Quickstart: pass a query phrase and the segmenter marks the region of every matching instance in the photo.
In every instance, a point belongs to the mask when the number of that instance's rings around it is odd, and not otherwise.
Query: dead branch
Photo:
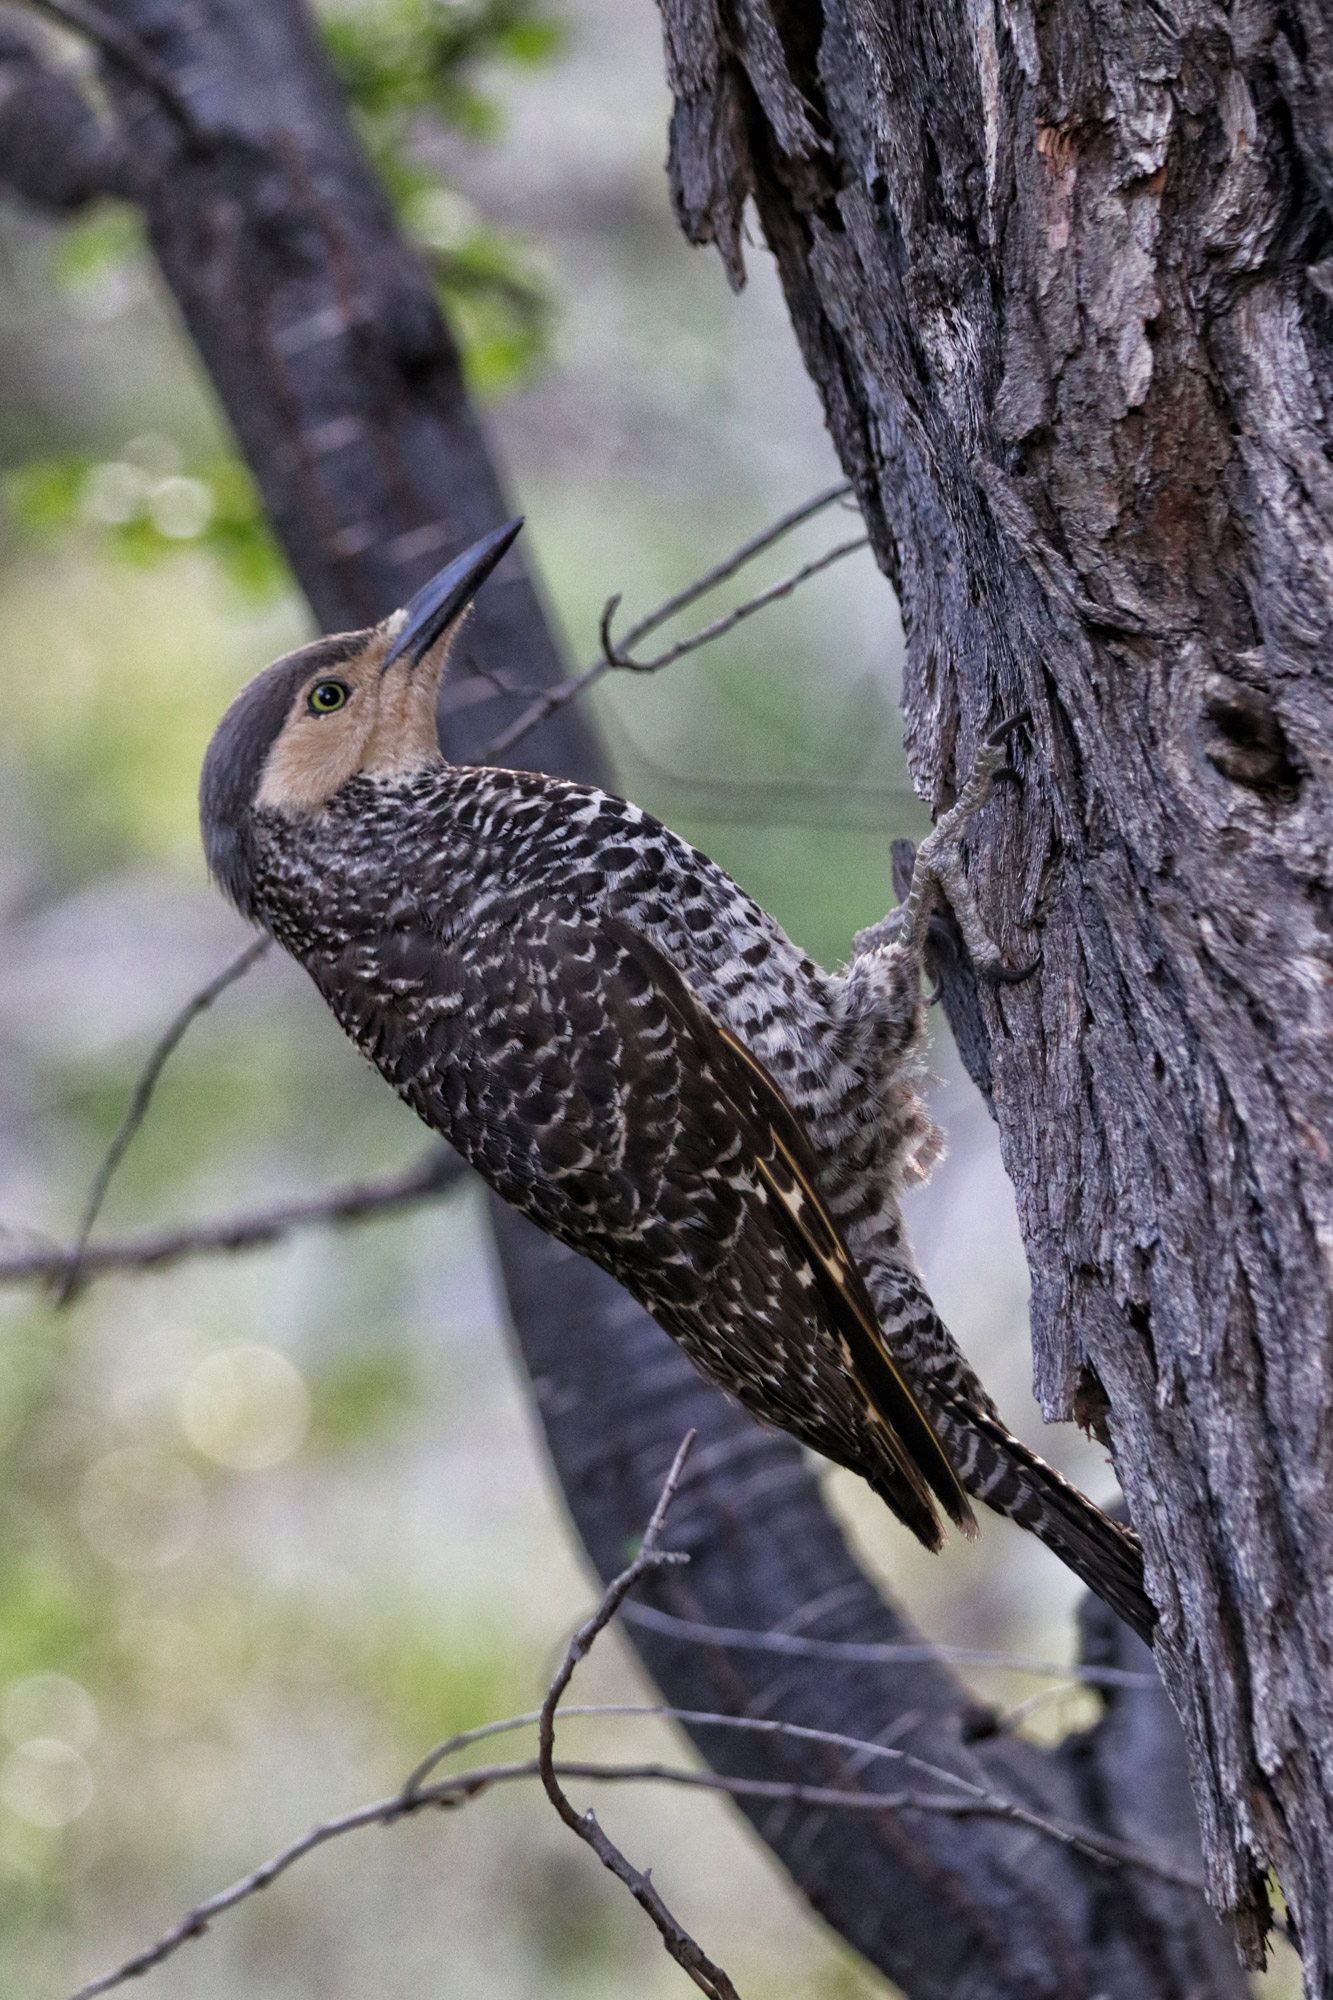
[[[1087,1664],[1050,1662],[1030,1655],[989,1651],[929,1642],[917,1644],[830,1641],[779,1631],[764,1632],[697,1623],[645,1605],[631,1604],[624,1606],[625,1620],[668,1635],[722,1650],[779,1654],[788,1657],[851,1664],[898,1664],[945,1663],[997,1668],[1075,1680],[1096,1686],[1145,1688],[1159,1685],[1157,1674]]]
[[[594,1774],[606,1781],[629,1774],[725,1790],[736,1795],[800,1800],[852,1809],[912,1808],[1014,1820],[1105,1865],[1137,1867],[1175,1886],[1203,1893],[1202,1878],[1091,1829],[1043,1815],[954,1771],[892,1745],[781,1720],[676,1708],[661,1704],[592,1704],[561,1709],[564,1716],[635,1716],[671,1720],[689,1727],[705,1727],[826,1745],[853,1753],[858,1762],[887,1761],[956,1790],[954,1799],[863,1792],[775,1781],[742,1779],[711,1772],[692,1773],[656,1764],[560,1764],[565,1775]],[[465,1731],[437,1747],[412,1773],[403,1789],[405,1799],[430,1791],[420,1780],[444,1757],[484,1739],[541,1723],[542,1710]]]
[[[605,666],[642,674],[653,673],[722,636],[761,609],[789,595],[805,581],[850,554],[870,545],[867,537],[863,535],[837,545],[702,628],[647,660],[635,660],[627,650],[632,641],[613,642],[610,627],[620,601],[618,595],[607,601],[599,628]]]
[[[558,1705],[578,1666],[636,1584],[648,1574],[667,1565],[688,1562],[684,1552],[662,1550],[659,1545],[662,1528],[696,1435],[692,1429],[679,1446],[635,1560],[608,1585],[595,1612],[575,1633],[543,1703],[538,1722],[538,1771],[547,1796],[564,1823],[590,1847],[604,1866],[625,1885],[656,1926],[667,1951],[709,2000],[740,2000],[728,1975],[707,1956],[672,1914],[646,1871],[637,1870],[599,1825],[591,1809],[578,1814],[561,1785],[554,1761],[555,1718]]]
[[[1049,1819],[944,1769],[870,1741],[778,1721],[649,1705],[594,1704],[563,1709],[565,1716],[630,1715],[821,1742],[852,1751],[860,1758],[897,1756],[968,1793],[951,1797],[904,1791],[878,1793],[783,1781],[746,1778],[649,1762],[612,1764],[585,1760],[557,1760],[550,1766],[556,1777],[608,1783],[657,1782],[751,1798],[861,1812],[912,1811],[955,1817],[988,1817],[1014,1821],[1112,1868],[1134,1868],[1167,1884],[1201,1894],[1200,1878],[1092,1830]],[[449,1810],[466,1804],[499,1784],[542,1776],[540,1757],[472,1768],[427,1785],[416,1784],[416,1772],[396,1795],[320,1823],[244,1877],[191,1909],[152,1945],[77,1990],[71,2000],[90,2000],[156,1967],[194,1937],[203,1936],[214,1919],[267,1887],[305,1856],[334,1839],[373,1825],[390,1826],[431,1808]],[[541,1710],[468,1730],[450,1741],[454,1749],[541,1721]]]
[[[587,668],[537,695],[529,707],[487,745],[478,761],[490,761],[504,754],[566,704],[580,697],[612,670],[650,675],[718,639],[763,608],[790,595],[812,576],[869,544],[865,535],[843,542],[748,599],[728,613],[645,661],[633,658],[633,648],[652,631],[720,585],[801,524],[850,492],[844,484],[830,489],[785,516],[637,621],[621,641],[612,640],[611,625],[622,598],[618,592],[606,601],[600,622],[601,656]],[[511,696],[531,695],[531,688],[507,686],[492,674],[487,676],[500,691]]]
[[[80,1287],[111,1273],[160,1269],[195,1256],[236,1253],[270,1245],[296,1230],[321,1224],[343,1225],[398,1211],[452,1190],[467,1172],[465,1161],[450,1149],[441,1145],[408,1171],[378,1181],[354,1182],[319,1195],[178,1230],[85,1246],[79,1257]],[[0,1257],[0,1284],[62,1279],[68,1272],[75,1252],[56,1245]]]
[[[165,1065],[194,1021],[202,1015],[230,985],[243,978],[266,952],[272,941],[266,936],[255,939],[219,973],[185,1003],[154,1046],[136,1084],[128,1109],[92,1180],[73,1247],[53,1302],[59,1307],[68,1304],[79,1288],[88,1241],[117,1167],[145,1119]]]
[[[764,552],[815,515],[851,495],[852,483],[844,480],[779,518],[756,536],[741,545],[730,555],[647,614],[632,627],[623,643],[631,648],[654,630],[728,580]]]

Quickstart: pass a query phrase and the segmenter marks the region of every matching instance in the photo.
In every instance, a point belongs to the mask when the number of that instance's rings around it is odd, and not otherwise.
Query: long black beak
[[[406,607],[406,621],[382,663],[382,672],[407,653],[413,669],[464,609],[516,539],[524,523],[521,516],[478,541],[437,574],[415,594]]]

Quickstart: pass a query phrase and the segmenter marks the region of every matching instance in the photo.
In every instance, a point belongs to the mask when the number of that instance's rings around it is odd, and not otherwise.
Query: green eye
[[[313,686],[308,696],[307,705],[310,712],[318,716],[328,715],[342,708],[350,698],[352,690],[346,682],[337,679],[321,680]]]

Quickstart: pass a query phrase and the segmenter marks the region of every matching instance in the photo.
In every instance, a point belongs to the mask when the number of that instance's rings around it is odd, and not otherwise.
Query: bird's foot
[[[977,975],[993,984],[1013,984],[1027,979],[1040,964],[1040,956],[1021,966],[1010,965],[985,928],[962,863],[962,837],[975,816],[1000,782],[1021,782],[1010,760],[1010,740],[1031,718],[1026,710],[1002,724],[985,739],[956,802],[917,849],[910,888],[903,904],[873,930],[893,926],[881,942],[895,942],[922,963],[931,915],[940,901],[946,901],[956,920]]]

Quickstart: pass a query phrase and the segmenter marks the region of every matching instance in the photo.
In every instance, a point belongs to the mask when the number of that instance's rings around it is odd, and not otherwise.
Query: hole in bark
[[[1082,1368],[1074,1398],[1072,1412],[1074,1420],[1088,1437],[1094,1437],[1107,1450],[1111,1449],[1109,1426],[1111,1407],[1106,1391],[1098,1373],[1091,1364],[1085,1363]]]
[[[1145,1304],[1132,1302],[1127,1308],[1127,1317],[1131,1326],[1142,1342],[1155,1378],[1158,1373],[1158,1368],[1154,1337],[1152,1332],[1150,1308]]]
[[[1228,780],[1286,803],[1298,797],[1302,773],[1293,759],[1273,706],[1262,692],[1227,676],[1213,673],[1205,685],[1204,713],[1218,738],[1204,746],[1208,761]]]
[[[827,106],[818,68],[819,55],[824,29],[824,16],[822,5],[799,4],[799,0],[771,0],[770,13],[788,63],[791,78],[824,132],[828,130]]]

